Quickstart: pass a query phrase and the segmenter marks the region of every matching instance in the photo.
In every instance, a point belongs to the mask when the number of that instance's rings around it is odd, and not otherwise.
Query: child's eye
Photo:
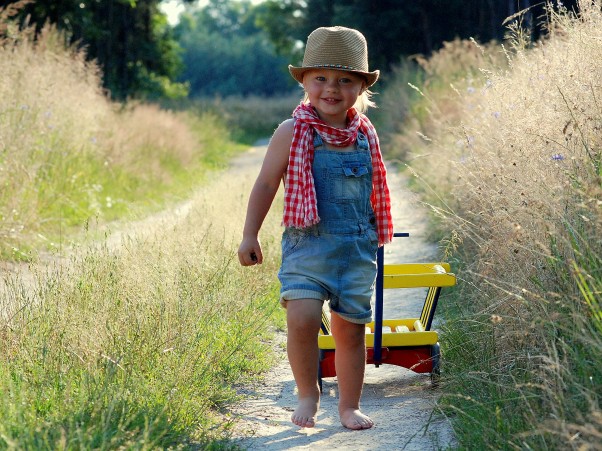
[[[340,83],[345,84],[350,83],[353,81],[349,78],[342,78],[338,81],[340,81]]]
[[[316,79],[318,81],[324,81],[327,79],[323,76],[317,76]]]

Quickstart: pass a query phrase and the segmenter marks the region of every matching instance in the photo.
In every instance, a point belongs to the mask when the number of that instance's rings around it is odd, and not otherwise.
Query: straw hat
[[[377,81],[380,72],[377,70],[372,72],[368,71],[368,53],[366,40],[358,30],[336,26],[316,28],[308,37],[302,67],[288,66],[290,72],[294,79],[301,83],[305,72],[314,68],[323,68],[347,71],[360,74],[366,78],[367,87],[371,86]]]

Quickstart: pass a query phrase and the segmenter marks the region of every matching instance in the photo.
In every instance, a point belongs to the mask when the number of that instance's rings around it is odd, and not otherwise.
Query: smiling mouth
[[[331,98],[323,98],[322,100],[329,103],[334,103],[339,102],[339,99]]]

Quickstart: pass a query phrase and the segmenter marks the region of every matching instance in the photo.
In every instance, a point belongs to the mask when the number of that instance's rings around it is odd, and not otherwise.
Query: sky
[[[173,25],[177,24],[180,13],[184,11],[185,8],[181,2],[177,0],[167,0],[169,1],[164,1],[160,3],[160,8],[167,16],[169,23]]]
[[[185,9],[185,7],[180,0],[165,0],[160,3],[160,9],[167,15],[169,23],[173,25],[177,24],[180,15]],[[197,0],[198,1],[194,4],[199,7],[204,6],[208,3],[208,0]],[[260,3],[265,0],[252,0],[253,3]]]

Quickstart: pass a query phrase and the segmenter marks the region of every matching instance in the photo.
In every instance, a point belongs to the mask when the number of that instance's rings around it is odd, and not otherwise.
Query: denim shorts
[[[378,240],[375,227],[368,222],[349,228],[348,221],[343,229],[336,230],[336,224],[323,222],[305,229],[285,228],[282,239],[282,263],[278,276],[281,283],[281,291],[280,302],[285,306],[287,301],[306,299],[329,300],[330,310],[350,322],[361,324],[369,323],[372,319],[371,301],[374,290],[376,275],[376,255]]]

